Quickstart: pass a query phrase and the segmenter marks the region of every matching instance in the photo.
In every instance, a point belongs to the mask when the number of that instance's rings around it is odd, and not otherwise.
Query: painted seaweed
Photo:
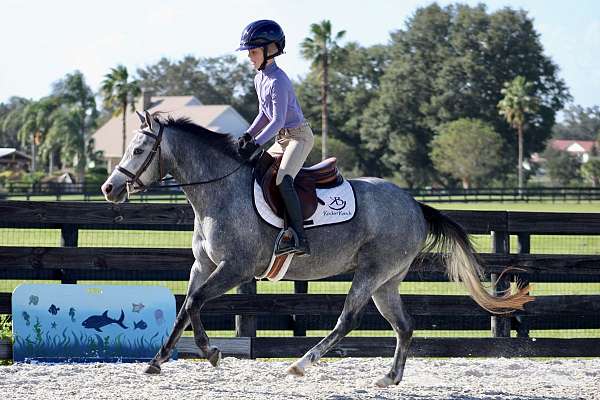
[[[15,336],[15,353],[23,358],[15,361],[26,361],[33,358],[38,359],[50,358],[54,359],[75,360],[79,358],[107,360],[135,358],[136,359],[151,359],[156,353],[166,338],[159,336],[159,332],[151,333],[135,338],[132,342],[129,338],[123,339],[123,332],[114,337],[107,336],[103,337],[96,333],[90,334],[78,333],[65,327],[62,332],[50,331],[44,331],[42,325],[38,319],[32,328],[36,337],[32,338],[30,334],[25,337]]]

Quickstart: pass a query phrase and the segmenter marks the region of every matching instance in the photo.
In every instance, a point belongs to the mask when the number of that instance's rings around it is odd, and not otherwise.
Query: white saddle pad
[[[350,183],[345,178],[341,185],[331,188],[322,189],[316,188],[317,197],[322,200],[325,204],[318,203],[317,209],[311,217],[304,221],[305,229],[325,225],[335,224],[349,221],[354,217],[356,209],[356,201],[354,191]],[[255,180],[253,194],[255,208],[263,220],[272,226],[278,228],[283,228],[283,219],[279,218],[271,209],[265,200],[261,188]]]

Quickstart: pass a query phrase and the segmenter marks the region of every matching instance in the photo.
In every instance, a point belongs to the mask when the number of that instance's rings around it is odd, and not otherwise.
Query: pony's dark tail
[[[487,291],[482,284],[483,271],[470,239],[462,227],[450,218],[432,207],[419,203],[424,216],[429,228],[429,240],[421,252],[422,253],[435,251],[439,253],[445,262],[449,278],[453,281],[463,283],[471,296],[481,307],[493,313],[503,313],[523,308],[524,304],[534,300],[534,297],[527,295],[530,289],[529,285],[519,287],[516,293],[507,292],[500,296],[494,296]]]

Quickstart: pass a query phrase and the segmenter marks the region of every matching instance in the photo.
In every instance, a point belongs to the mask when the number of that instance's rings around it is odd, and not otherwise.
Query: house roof
[[[26,154],[16,150],[16,148],[0,148],[0,158],[1,158],[14,154],[18,157],[30,160],[31,158],[30,156]]]
[[[13,153],[17,150],[14,148],[0,148],[0,158]]]
[[[571,140],[563,139],[553,139],[550,143],[552,148],[556,150],[573,152],[574,153],[588,153],[592,151],[595,146],[596,142],[594,141]]]
[[[152,96],[150,100],[149,112],[163,112],[175,118],[182,117],[187,117],[197,124],[217,132],[228,133],[238,136],[245,132],[249,124],[234,108],[228,105],[203,105],[195,96]],[[105,158],[122,156],[122,143],[121,139],[122,129],[122,116],[112,118],[93,134],[96,150],[103,150]],[[129,143],[140,124],[139,117],[128,108],[126,118],[126,143]],[[143,109],[139,103],[136,108]]]

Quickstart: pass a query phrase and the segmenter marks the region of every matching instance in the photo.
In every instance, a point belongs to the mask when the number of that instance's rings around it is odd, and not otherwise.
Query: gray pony
[[[252,168],[247,164],[242,164],[236,150],[235,141],[230,135],[216,133],[194,124],[185,118],[173,119],[147,113],[140,115],[142,125],[130,143],[119,165],[101,187],[107,200],[116,203],[123,202],[129,194],[143,190],[169,173],[180,183],[211,182],[183,187],[195,214],[192,248],[195,260],[191,270],[187,294],[170,336],[146,368],[145,373],[160,373],[161,364],[167,361],[183,331],[191,322],[196,345],[213,366],[217,366],[221,358],[221,350],[211,345],[200,318],[202,305],[260,274],[268,267],[278,230],[261,221],[252,204]],[[468,237],[458,224],[435,209],[415,201],[409,194],[392,183],[379,178],[358,178],[350,180],[356,194],[357,210],[354,218],[346,223],[309,229],[307,234],[311,244],[311,257],[294,258],[285,276],[288,280],[312,280],[352,272],[354,276],[341,313],[334,329],[316,345],[286,370],[289,374],[301,376],[339,341],[358,325],[361,310],[372,298],[377,308],[394,330],[397,340],[393,363],[388,373],[375,382],[379,386],[398,384],[401,380],[414,325],[404,308],[398,290],[400,284],[415,259],[434,248],[442,254],[451,280],[463,282],[473,299],[486,310],[497,312],[519,309],[532,298],[527,295],[528,287],[499,297],[489,294],[481,284],[482,272]]]

